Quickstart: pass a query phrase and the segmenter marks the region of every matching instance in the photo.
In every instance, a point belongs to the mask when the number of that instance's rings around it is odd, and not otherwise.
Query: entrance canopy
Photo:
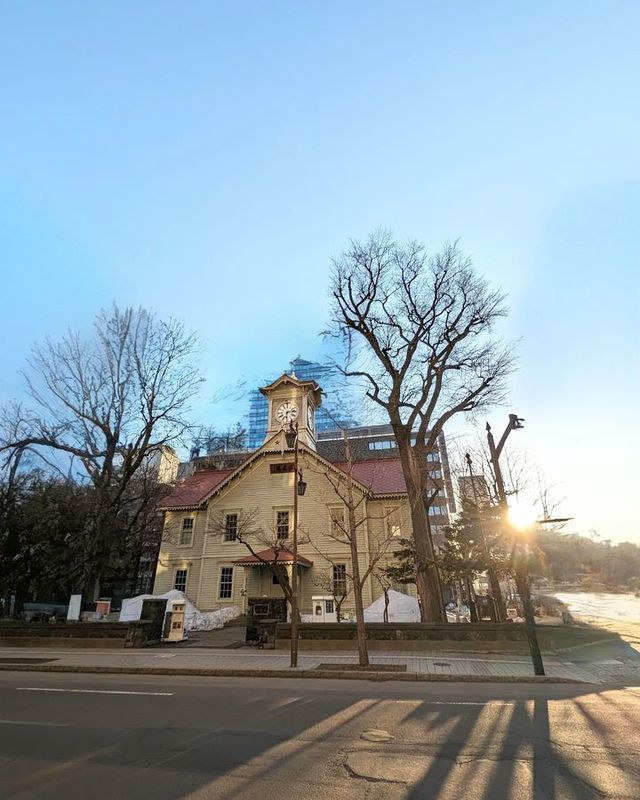
[[[293,564],[293,554],[287,548],[269,548],[254,555],[250,555],[234,561],[233,564],[236,565],[249,567],[254,566],[263,566],[267,563],[272,564],[278,563],[285,564]],[[298,554],[298,565],[302,567],[309,568],[313,566],[313,562]]]

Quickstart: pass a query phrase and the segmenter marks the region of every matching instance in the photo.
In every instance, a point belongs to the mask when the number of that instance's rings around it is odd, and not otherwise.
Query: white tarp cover
[[[388,622],[414,622],[419,623],[421,620],[418,599],[394,590],[388,590],[389,599],[388,614]],[[365,622],[384,622],[383,613],[384,615],[385,600],[384,595],[380,597],[364,610],[364,614]],[[448,622],[457,622],[455,613],[447,612],[447,618]]]
[[[420,612],[417,598],[390,589],[388,593],[389,598],[388,615],[389,622],[420,622]],[[368,607],[364,611],[365,622],[384,622],[383,616],[385,605],[385,599],[382,595]]]
[[[119,620],[123,622],[136,621],[141,617],[143,601],[147,599],[186,600],[185,617],[186,629],[191,630],[213,630],[222,628],[226,622],[240,615],[241,609],[232,606],[209,612],[200,612],[181,591],[172,590],[164,594],[160,595],[143,594],[136,597],[123,599]]]

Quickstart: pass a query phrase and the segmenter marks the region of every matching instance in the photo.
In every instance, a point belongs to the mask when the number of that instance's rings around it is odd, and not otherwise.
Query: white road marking
[[[512,704],[516,702],[515,700],[511,701],[489,701],[485,702],[479,701],[431,701],[426,699],[420,702],[421,704],[427,706],[431,705],[446,706],[450,705],[463,706],[486,706],[495,705],[499,706]],[[415,703],[415,700],[396,700],[396,704],[409,703]]]
[[[115,695],[132,695],[155,696],[173,696],[173,692],[155,692],[133,691],[109,690],[99,690],[72,688],[68,689],[58,688],[26,687],[18,687],[18,691],[50,692],[61,693],[85,693]]]
[[[55,727],[69,727],[69,724],[63,723],[46,722],[32,721],[8,720],[4,720],[0,719],[0,724],[7,725],[23,725],[32,726]]]

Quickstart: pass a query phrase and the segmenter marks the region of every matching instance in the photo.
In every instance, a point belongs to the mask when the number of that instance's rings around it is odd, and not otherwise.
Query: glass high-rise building
[[[286,373],[290,374],[294,373],[301,380],[315,380],[323,391],[323,405],[316,411],[315,422],[317,431],[333,430],[339,427],[350,427],[359,424],[349,417],[345,408],[346,402],[338,384],[339,373],[334,366],[305,360],[299,357],[291,361]],[[263,443],[266,435],[268,418],[268,400],[257,388],[250,393],[249,422],[247,436],[247,446],[252,449],[260,447]],[[276,376],[264,381],[268,385]]]

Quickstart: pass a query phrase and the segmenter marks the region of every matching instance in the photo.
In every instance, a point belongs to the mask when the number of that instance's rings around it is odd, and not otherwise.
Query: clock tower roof
[[[314,403],[317,409],[322,403],[322,395],[321,388],[314,380],[300,380],[293,374],[284,373],[270,384],[264,387],[260,387],[260,392],[266,396],[268,396],[281,386],[289,386],[304,390],[312,394]]]

